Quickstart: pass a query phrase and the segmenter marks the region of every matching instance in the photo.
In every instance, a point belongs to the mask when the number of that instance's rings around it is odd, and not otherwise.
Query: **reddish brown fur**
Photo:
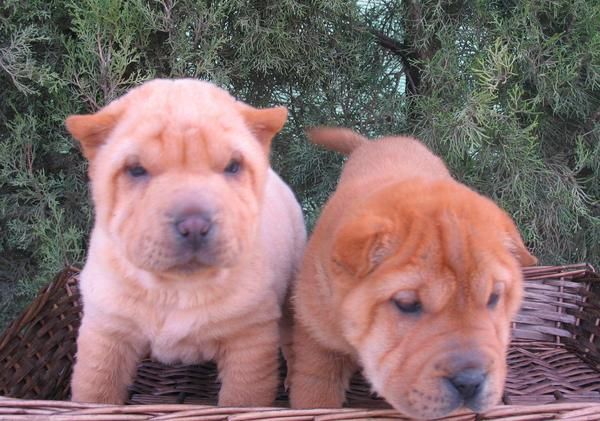
[[[351,373],[360,366],[376,391],[398,409],[410,415],[427,418],[445,415],[456,408],[442,381],[456,370],[460,355],[474,352],[489,374],[480,403],[482,410],[495,404],[501,396],[506,371],[505,354],[509,338],[509,322],[519,307],[522,291],[520,266],[535,264],[535,258],[527,252],[511,219],[491,201],[452,179],[442,161],[413,138],[389,137],[373,142],[351,140],[346,130],[341,133],[340,147],[336,146],[336,129],[312,131],[313,142],[352,154],[343,171],[338,188],[325,207],[308,244],[294,294],[295,316],[293,363],[290,372],[291,402],[293,407],[341,407]],[[422,315],[415,317],[402,314],[391,300],[416,296],[423,307]],[[487,306],[493,288],[505,288],[496,309]]]

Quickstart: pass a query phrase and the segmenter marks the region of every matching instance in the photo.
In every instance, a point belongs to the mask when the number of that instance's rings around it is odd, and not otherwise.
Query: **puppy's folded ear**
[[[398,240],[393,232],[392,222],[383,218],[364,215],[345,224],[340,228],[335,236],[332,257],[334,265],[356,278],[363,278],[374,270],[388,257],[395,251],[398,245]]]
[[[268,152],[271,142],[274,137],[283,127],[287,120],[288,110],[284,106],[262,109],[258,109],[238,101],[237,104],[240,112],[245,120],[247,125],[263,146],[264,150]]]
[[[507,222],[505,225],[505,229],[507,236],[506,244],[509,249],[517,259],[522,267],[537,265],[538,259],[530,253],[523,242],[520,234],[513,221],[507,216]]]
[[[83,155],[90,161],[94,158],[100,146],[105,143],[106,139],[117,123],[122,113],[122,107],[120,107],[120,100],[112,103],[94,114],[76,115],[68,116],[65,122],[66,128],[76,140],[78,140],[81,146]]]

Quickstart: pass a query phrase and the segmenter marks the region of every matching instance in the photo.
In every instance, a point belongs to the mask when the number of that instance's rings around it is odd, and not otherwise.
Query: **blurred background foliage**
[[[17,314],[63,265],[83,263],[93,212],[88,198],[85,161],[63,127],[64,118],[71,113],[92,112],[147,79],[158,77],[193,77],[212,81],[254,106],[286,105],[290,112],[289,122],[274,143],[272,162],[300,198],[310,227],[335,185],[343,158],[307,145],[303,129],[320,124],[347,126],[371,137],[405,133],[416,135],[444,158],[457,178],[495,200],[516,219],[527,243],[544,264],[585,261],[600,264],[600,3],[583,0],[458,0],[454,1],[240,0],[4,0],[0,6],[0,329]]]

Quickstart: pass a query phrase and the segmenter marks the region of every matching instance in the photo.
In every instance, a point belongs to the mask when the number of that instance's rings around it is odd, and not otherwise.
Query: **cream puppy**
[[[270,141],[286,122],[286,108],[256,109],[236,100],[225,91],[207,82],[183,79],[149,81],[94,114],[70,116],[65,122],[69,132],[79,141],[88,163],[96,215],[86,263],[79,279],[84,309],[72,382],[72,400],[85,402],[124,403],[139,360],[147,354],[164,363],[197,363],[216,359],[222,384],[219,405],[262,406],[273,403],[278,381],[278,350],[280,339],[281,306],[305,244],[305,230],[301,210],[291,190],[269,166]]]

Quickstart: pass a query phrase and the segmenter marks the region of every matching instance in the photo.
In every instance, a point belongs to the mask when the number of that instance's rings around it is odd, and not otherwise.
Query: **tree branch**
[[[409,91],[412,93],[417,93],[418,88],[412,74],[413,67],[409,58],[412,55],[410,49],[404,44],[397,40],[390,37],[379,31],[369,27],[369,32],[374,36],[379,46],[380,46],[399,57],[402,62],[409,85]]]

